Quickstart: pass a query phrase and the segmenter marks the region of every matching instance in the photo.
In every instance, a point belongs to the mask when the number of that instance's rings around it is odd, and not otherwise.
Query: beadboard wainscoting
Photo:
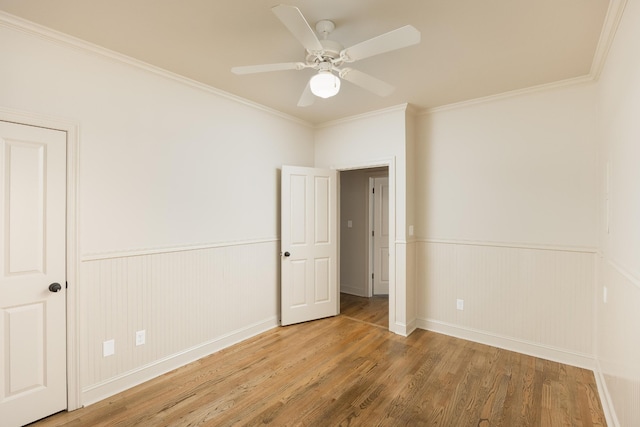
[[[590,369],[594,369],[593,318],[595,249],[552,248],[502,244],[467,242],[420,240],[417,247],[417,323],[418,327],[547,359]],[[457,299],[463,299],[463,311],[457,308]]]
[[[279,309],[279,239],[268,239],[260,241],[207,245],[190,248],[156,249],[134,253],[88,256],[83,257],[81,268],[82,285],[80,295],[81,304],[82,374],[82,400],[85,405],[102,399],[235,343],[277,326]],[[103,357],[103,341],[115,340],[115,354]],[[135,333],[142,330],[146,331],[146,344],[136,346]]]
[[[620,426],[637,425],[635,421],[640,420],[640,342],[640,336],[637,332],[630,334],[640,323],[640,277],[615,261],[601,259],[599,265],[599,279],[606,288],[606,303],[603,288],[599,288],[598,307],[597,350],[598,362],[596,376],[601,387],[601,397],[604,407],[613,409],[609,415],[614,419],[613,425]]]

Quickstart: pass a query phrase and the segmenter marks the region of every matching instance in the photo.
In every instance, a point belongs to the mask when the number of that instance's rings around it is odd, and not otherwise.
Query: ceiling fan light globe
[[[340,88],[340,79],[331,72],[320,72],[312,77],[309,83],[311,91],[314,95],[323,98],[328,98],[334,96],[339,92]]]

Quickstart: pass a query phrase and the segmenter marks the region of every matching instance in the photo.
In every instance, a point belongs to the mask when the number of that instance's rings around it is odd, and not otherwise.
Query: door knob
[[[290,255],[291,254],[287,251],[288,252],[284,252],[284,257],[289,257]]]
[[[60,284],[58,283],[53,283],[49,285],[49,291],[54,293],[59,292],[62,288]]]

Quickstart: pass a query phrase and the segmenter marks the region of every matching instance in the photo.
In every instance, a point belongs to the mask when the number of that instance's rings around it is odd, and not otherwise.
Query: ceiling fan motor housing
[[[323,48],[323,53],[319,56],[312,53],[308,53],[306,57],[307,63],[312,64],[327,61],[331,61],[335,65],[340,65],[335,61],[340,58],[340,52],[344,49],[341,44],[332,40],[325,39],[323,40],[319,40]]]

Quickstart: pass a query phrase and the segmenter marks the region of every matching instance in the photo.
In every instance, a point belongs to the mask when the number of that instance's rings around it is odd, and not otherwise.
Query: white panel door
[[[303,167],[283,166],[281,184],[281,325],[287,325],[337,315],[339,311],[339,298],[337,284],[337,171]]]
[[[0,210],[0,341],[0,422],[3,426],[18,426],[31,422],[67,408],[66,395],[66,243],[66,133],[52,130],[0,121],[0,192],[2,203]]]
[[[389,190],[388,177],[376,177],[374,180],[374,210],[373,249],[373,265],[374,263],[373,292],[374,295],[388,295],[389,291]]]

